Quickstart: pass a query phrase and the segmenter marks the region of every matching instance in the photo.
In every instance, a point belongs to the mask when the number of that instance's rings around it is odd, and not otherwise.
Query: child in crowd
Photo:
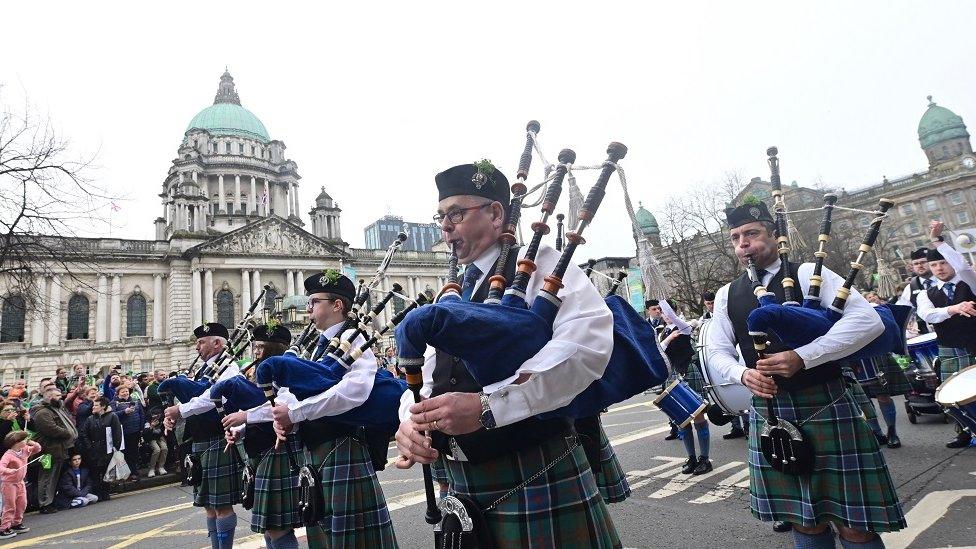
[[[7,434],[4,438],[4,445],[7,449],[0,460],[0,488],[3,498],[3,510],[0,519],[0,539],[6,539],[29,531],[29,528],[23,525],[23,518],[27,503],[26,487],[24,481],[27,471],[27,463],[32,455],[40,453],[41,447],[37,442],[28,441],[29,435],[24,431],[14,431]]]
[[[69,461],[69,467],[62,472],[55,504],[61,509],[65,509],[85,506],[98,501],[98,497],[92,493],[92,484],[88,468],[82,468],[82,458],[80,454],[73,451]]]

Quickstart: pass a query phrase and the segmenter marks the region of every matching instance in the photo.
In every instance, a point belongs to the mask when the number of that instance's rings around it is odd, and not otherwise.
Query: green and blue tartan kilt
[[[707,395],[704,388],[704,379],[699,369],[697,353],[689,365],[687,373],[682,376],[675,370],[671,371],[665,385],[666,386],[673,382],[676,378],[681,377],[689,386],[693,390],[701,396],[707,399]]]
[[[849,365],[845,365],[841,368],[851,395],[863,413],[864,419],[871,421],[877,419],[877,413],[867,393],[862,385],[857,380],[853,371]]]
[[[880,395],[894,396],[907,394],[912,388],[911,384],[892,354],[888,354],[867,359],[875,366],[875,370],[884,374],[881,378],[885,383],[877,381],[859,383],[869,398],[876,398]],[[855,378],[861,367],[860,361],[845,361],[846,365],[850,366]]]
[[[885,461],[877,442],[851,392],[846,390],[843,380],[838,380],[791,392],[782,392],[775,400],[775,411],[779,417],[798,426],[812,446],[814,453],[814,471],[809,475],[797,476],[781,473],[770,467],[760,450],[759,435],[766,421],[759,415],[764,413],[766,401],[755,396],[750,413],[749,458],[751,509],[754,516],[763,521],[784,521],[810,528],[827,521],[860,530],[879,532],[897,531],[906,527],[906,521]]]
[[[396,548],[397,544],[390,514],[382,489],[374,471],[367,447],[355,437],[344,436],[321,444],[307,453],[313,467],[318,470],[321,478],[324,507],[320,524],[330,549],[359,548],[363,549]]]
[[[976,363],[976,357],[970,355],[965,348],[946,347],[939,345],[940,370],[940,379],[943,383],[953,374],[968,366]]]
[[[522,483],[558,460],[546,473],[510,496],[484,515],[497,549],[532,548],[584,549],[622,547],[606,504],[601,497],[583,449],[576,436],[552,439],[541,444],[476,465],[461,461],[445,460],[452,493],[470,497],[483,509]]]
[[[295,457],[298,468],[304,465],[304,454],[301,444],[296,435],[290,435],[284,445],[277,449],[271,448],[254,464],[254,504],[251,510],[251,531],[262,534],[268,530],[285,530],[303,527],[301,514],[298,507],[299,495],[299,483],[297,471],[292,471],[287,453],[289,449]]]
[[[232,446],[228,451],[224,453],[225,442],[223,438],[213,438],[202,442],[194,442],[191,447],[192,452],[199,455],[201,464],[202,478],[200,485],[194,488],[194,494],[193,505],[200,507],[219,507],[230,506],[241,503],[242,479],[242,462],[238,447]]]
[[[438,483],[447,484],[448,480],[446,468],[444,464],[444,457],[440,457],[431,464],[431,471],[433,480]]]
[[[596,483],[601,496],[606,503],[614,503],[621,502],[627,499],[631,493],[626,477],[613,448],[601,424],[599,444],[600,444],[599,466],[594,473]]]

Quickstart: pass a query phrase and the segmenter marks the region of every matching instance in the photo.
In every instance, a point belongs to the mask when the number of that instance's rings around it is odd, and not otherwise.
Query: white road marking
[[[888,549],[904,549],[910,546],[918,536],[946,515],[950,506],[960,499],[967,497],[976,497],[976,489],[966,489],[929,492],[906,514],[907,528],[901,531],[881,534],[882,539]]]
[[[648,496],[653,499],[661,499],[679,493],[708,478],[719,474],[733,468],[742,466],[745,463],[738,461],[734,461],[715,468],[711,472],[700,475],[683,475],[680,477],[673,478],[665,486]]]
[[[746,487],[748,487],[749,470],[746,468],[722,480],[711,490],[707,493],[689,502],[693,504],[701,504],[712,503],[727,499],[732,496],[735,491],[734,488],[745,479]]]
[[[660,470],[667,469],[685,461],[683,458],[678,458],[667,456],[656,456],[651,459],[662,460],[666,462],[662,464],[645,470],[640,470],[632,471],[627,474],[628,483],[632,491],[639,489],[652,481],[652,478],[645,478],[642,480],[635,480],[642,477],[649,477]]]

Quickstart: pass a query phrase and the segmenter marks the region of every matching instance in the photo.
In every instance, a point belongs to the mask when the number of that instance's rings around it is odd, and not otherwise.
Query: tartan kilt
[[[906,527],[906,521],[886,464],[877,442],[850,391],[846,391],[843,379],[783,394],[774,400],[777,416],[794,424],[807,420],[800,428],[814,450],[814,471],[809,475],[797,476],[781,473],[769,466],[760,450],[759,434],[766,421],[759,415],[765,410],[765,400],[754,396],[750,413],[749,458],[751,509],[754,516],[763,521],[785,521],[808,527],[829,521],[860,530],[878,532],[896,531]],[[837,403],[829,404],[839,396]]]
[[[241,503],[242,479],[242,463],[239,450],[235,445],[228,452],[224,452],[225,442],[223,438],[213,438],[202,442],[193,442],[191,451],[199,455],[201,463],[202,479],[199,486],[194,487],[193,505],[199,507],[219,507],[230,506]]]
[[[951,375],[972,364],[976,364],[976,357],[969,355],[968,351],[964,348],[947,347],[939,345],[939,349],[940,369],[939,368],[941,382],[945,382]]]
[[[445,460],[452,493],[470,497],[483,509],[546,467],[556,462],[547,472],[500,503],[484,515],[497,549],[522,548],[578,548],[582,549],[622,547],[607,507],[600,495],[584,451],[576,435],[551,439],[541,444],[476,465],[454,460]]]
[[[686,374],[682,375],[675,370],[671,370],[667,379],[664,383],[665,387],[679,378],[683,379],[689,386],[693,390],[701,396],[707,399],[707,395],[704,389],[704,379],[699,368],[697,354],[690,364]]]
[[[251,531],[262,534],[268,530],[286,530],[303,526],[301,514],[298,507],[299,493],[299,484],[297,472],[292,472],[286,449],[283,445],[280,449],[270,449],[258,459],[254,471],[254,504],[251,510]],[[302,446],[296,435],[290,435],[286,443],[295,456],[299,468],[304,464]]]
[[[845,381],[852,397],[863,413],[864,420],[872,421],[877,419],[877,412],[864,387],[856,379],[852,369],[845,365],[842,370],[846,379]]]
[[[884,374],[882,378],[885,382],[884,384],[877,382],[859,383],[869,398],[876,398],[880,395],[896,396],[906,394],[911,391],[911,384],[892,354],[887,354],[866,359],[871,361],[876,369]],[[860,361],[851,361],[847,363],[854,371],[858,371],[860,367]]]
[[[398,547],[390,514],[382,489],[374,471],[367,447],[355,437],[344,436],[321,444],[307,453],[313,467],[318,470],[321,479],[324,508],[320,524],[330,549],[354,548],[369,549]]]
[[[625,501],[631,493],[628,481],[613,448],[601,424],[600,426],[600,445],[599,466],[594,473],[596,483],[601,496],[606,503],[615,503]]]
[[[440,457],[431,464],[431,471],[434,482],[446,484],[448,483],[448,479],[445,465],[444,464],[443,457]]]

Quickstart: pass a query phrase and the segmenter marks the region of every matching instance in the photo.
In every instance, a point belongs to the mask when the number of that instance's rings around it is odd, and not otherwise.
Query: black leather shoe
[[[792,531],[792,524],[788,522],[782,521],[776,521],[773,525],[774,532],[782,533]]]
[[[705,456],[700,456],[697,464],[692,473],[694,475],[699,475],[707,473],[712,471],[713,467],[709,459]]]
[[[42,514],[53,514],[58,512],[58,509],[53,505],[49,505],[45,507],[43,507],[38,511]]]
[[[888,432],[887,439],[888,437],[887,447],[893,449],[900,448],[901,444],[900,439],[893,428],[889,427]]]
[[[722,438],[726,440],[741,438],[746,436],[745,432],[742,428],[735,426],[729,433],[725,434]]]
[[[955,439],[947,443],[946,446],[947,448],[954,449],[965,448],[969,446],[971,441],[971,436],[965,433],[962,433]]]
[[[883,446],[887,445],[888,441],[888,437],[883,434],[875,433],[876,438],[879,446]]]
[[[682,474],[692,474],[696,470],[698,463],[698,459],[694,456],[690,456],[687,460],[681,471]]]
[[[670,431],[669,435],[665,437],[665,440],[674,440],[678,438],[678,430],[675,424],[671,423],[670,426],[671,431]]]

